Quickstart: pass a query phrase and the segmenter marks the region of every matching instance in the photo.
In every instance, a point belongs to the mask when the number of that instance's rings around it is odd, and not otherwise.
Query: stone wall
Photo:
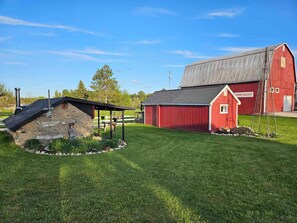
[[[55,107],[53,111],[51,116],[47,116],[44,114],[25,125],[19,129],[15,132],[11,132],[16,144],[21,146],[29,139],[38,139],[44,144],[48,144],[52,139],[59,138],[68,138],[68,129],[70,123],[74,123],[76,134],[78,138],[88,136],[92,134],[92,123],[93,121],[91,117],[74,106],[69,103],[68,104],[67,108],[62,108],[62,105]]]

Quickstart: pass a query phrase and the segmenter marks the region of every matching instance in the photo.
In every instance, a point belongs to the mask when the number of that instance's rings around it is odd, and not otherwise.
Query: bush
[[[85,138],[81,139],[74,139],[70,140],[66,139],[54,139],[51,144],[50,142],[49,149],[51,153],[54,153],[58,152],[65,153],[77,153],[96,152],[101,151],[104,147],[105,144],[102,143],[102,141],[93,140],[90,136]]]
[[[61,152],[63,150],[64,144],[65,144],[67,140],[63,138],[57,138],[59,139],[54,139],[49,145],[49,149],[50,153]]]
[[[118,147],[118,139],[105,139],[101,141],[103,149],[104,148],[108,147],[110,148],[114,148]]]
[[[30,139],[26,141],[24,145],[25,148],[30,150],[34,150],[37,151],[42,149],[42,145],[40,141],[37,139]]]

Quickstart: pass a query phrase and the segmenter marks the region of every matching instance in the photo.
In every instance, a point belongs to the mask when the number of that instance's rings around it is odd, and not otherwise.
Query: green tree
[[[0,97],[8,96],[12,97],[13,96],[12,92],[8,89],[6,87],[4,83],[0,83]]]
[[[14,105],[14,99],[12,91],[7,88],[6,87],[4,83],[0,83],[0,109],[1,111],[5,109],[5,110],[8,109]]]
[[[144,93],[146,92],[140,91],[137,93],[137,95],[140,101],[144,101],[147,97],[148,96]]]
[[[62,95],[62,93],[58,92],[60,91],[55,90],[54,95],[55,98],[61,97]]]
[[[69,90],[65,89],[62,90],[62,95],[63,97],[68,96],[70,96],[70,94]]]
[[[82,80],[80,80],[77,88],[75,91],[75,93],[76,97],[80,98],[87,99],[89,98],[89,94],[88,91],[85,86]]]
[[[91,86],[91,88],[95,91],[97,98],[99,101],[103,101],[103,99],[105,103],[110,103],[114,100],[112,100],[115,95],[116,91],[119,90],[118,81],[114,78],[112,77],[113,73],[111,69],[108,65],[104,65],[101,69],[98,69],[92,79]]]

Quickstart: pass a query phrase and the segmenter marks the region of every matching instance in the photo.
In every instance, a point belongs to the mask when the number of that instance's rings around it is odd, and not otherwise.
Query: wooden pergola
[[[122,140],[125,141],[125,131],[124,126],[125,128],[124,120],[125,110],[136,110],[133,108],[129,107],[119,106],[111,104],[101,103],[96,103],[95,107],[94,105],[95,110],[97,110],[98,124],[98,133],[100,136],[100,129],[101,125],[100,120],[100,111],[104,110],[105,111],[109,111],[110,115],[109,126],[110,124],[110,139],[112,139],[112,112],[115,111],[121,111],[122,115]]]

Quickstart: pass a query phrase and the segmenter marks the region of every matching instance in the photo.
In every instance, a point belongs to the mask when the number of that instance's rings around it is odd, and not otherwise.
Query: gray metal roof
[[[146,105],[209,105],[218,94],[224,89],[226,85],[217,85],[215,86],[207,86],[188,88],[174,90],[170,90],[158,91],[155,92],[147,98],[148,99],[141,104]]]
[[[262,68],[264,67],[265,55],[266,48],[262,48],[237,54],[215,58],[206,60],[202,60],[189,65],[185,67],[184,73],[181,82],[180,87],[187,87],[207,85],[224,84],[247,82],[259,81],[261,78]],[[267,66],[268,70],[266,73],[266,80],[269,73],[272,61],[274,50],[285,44],[272,45],[274,46],[267,47]]]
[[[20,112],[16,114],[12,115],[3,121],[3,122],[11,131],[15,131],[26,124],[30,122],[36,118],[47,112],[48,104],[48,99],[39,99],[25,108]],[[83,104],[90,106],[95,106],[95,109],[104,110],[120,111],[127,110],[134,110],[134,108],[119,106],[111,104],[102,103],[91,101],[75,98],[68,97],[64,97],[62,98],[53,98],[49,101],[51,101],[51,107],[55,107],[63,103],[69,102]]]

